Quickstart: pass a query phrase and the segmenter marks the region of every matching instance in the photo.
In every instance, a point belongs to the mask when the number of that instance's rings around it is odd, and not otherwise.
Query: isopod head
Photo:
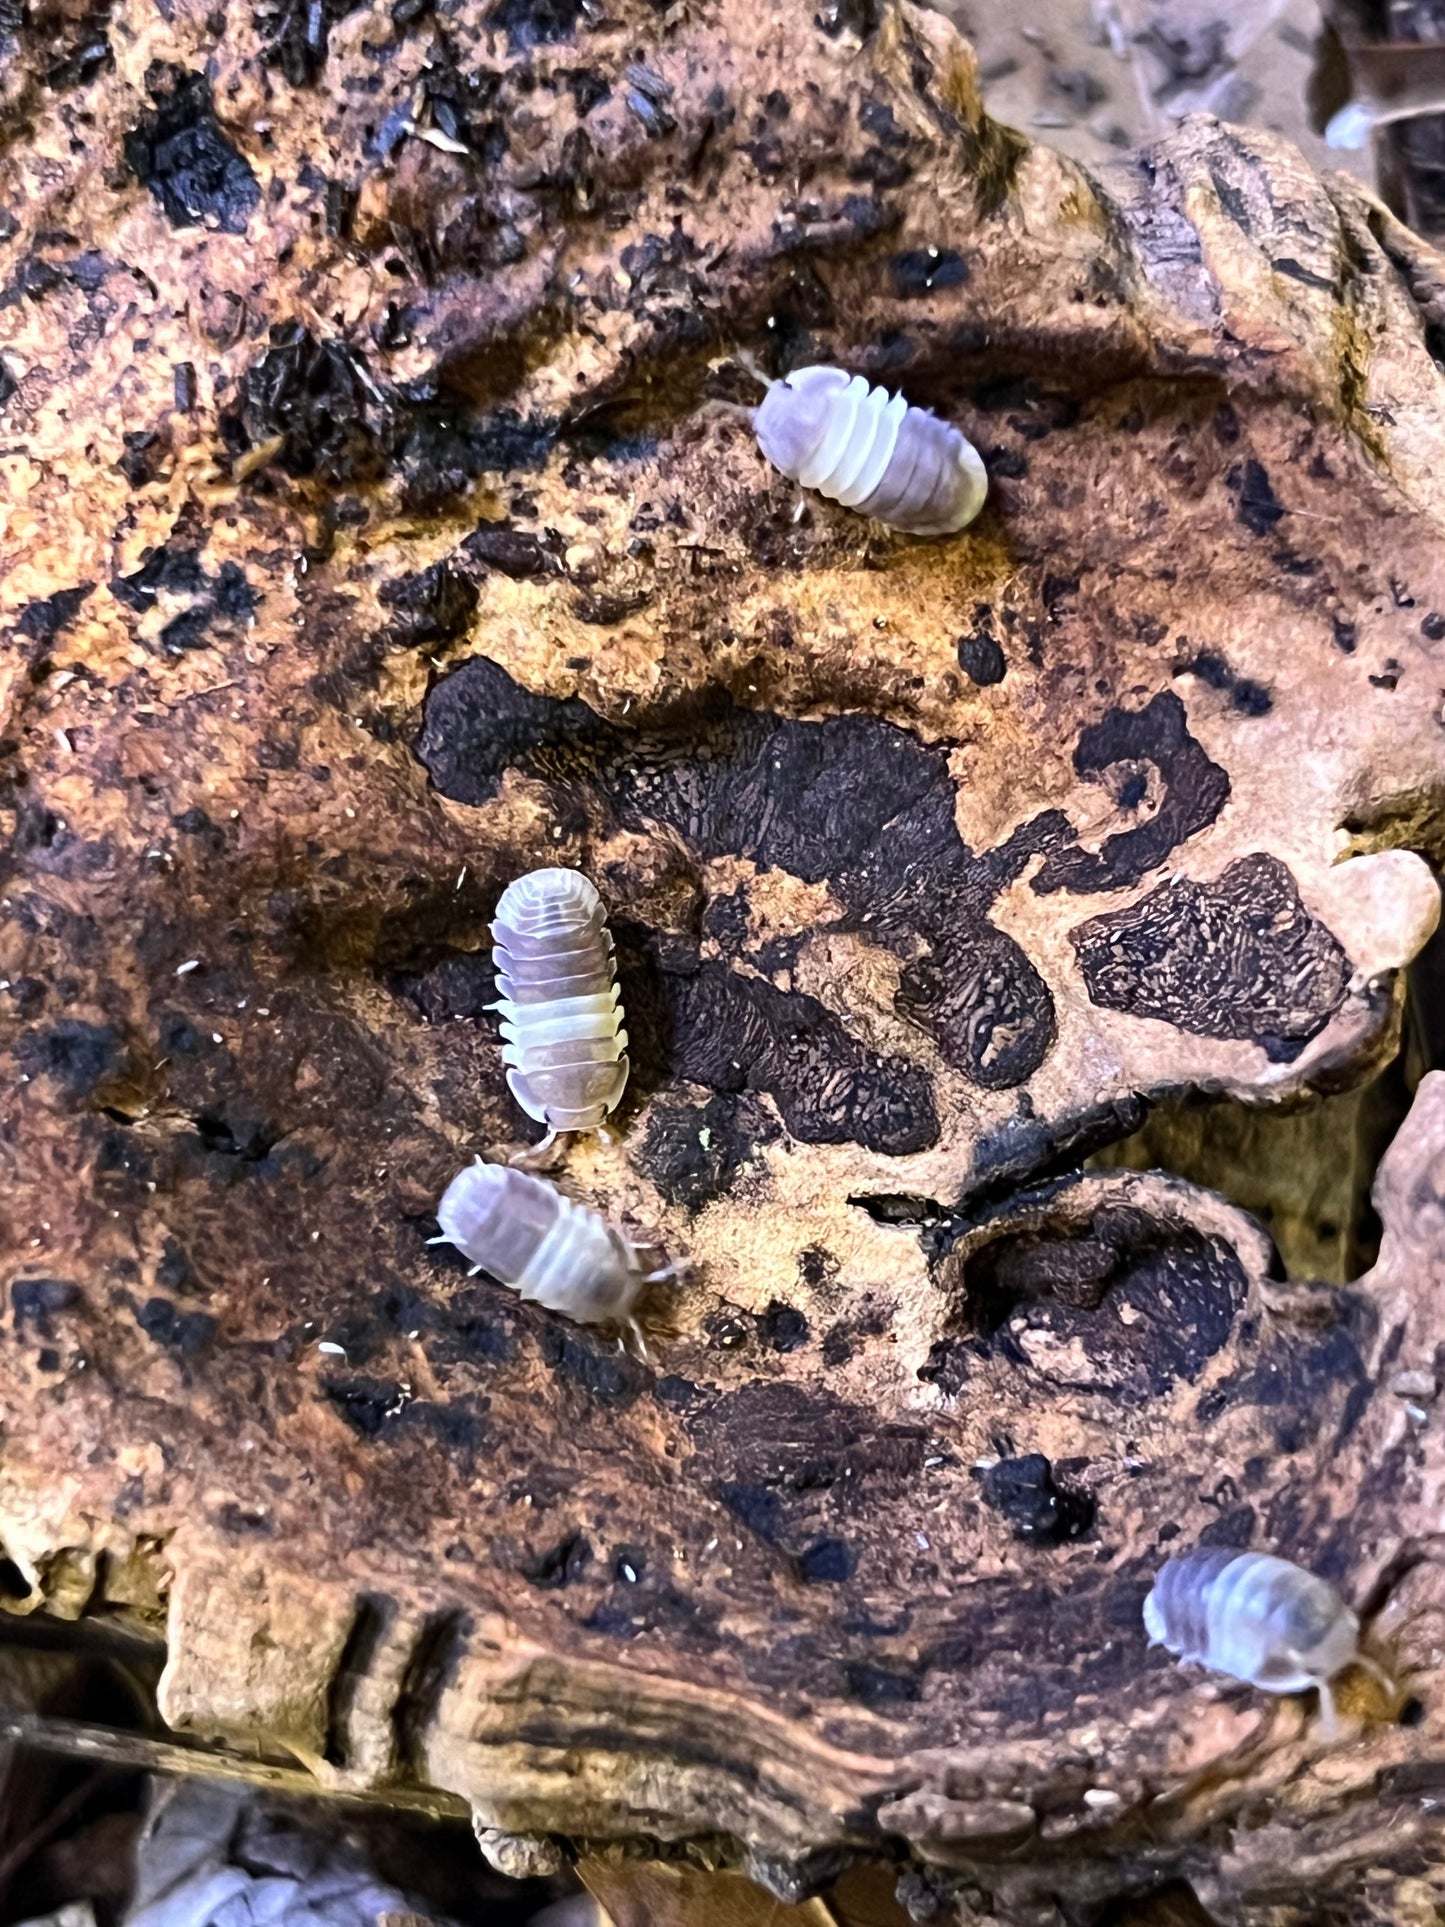
[[[822,366],[798,369],[781,381],[773,382],[754,416],[754,431],[765,458],[786,475],[797,474],[821,441],[829,425],[835,401],[850,385],[850,377],[840,369]]]

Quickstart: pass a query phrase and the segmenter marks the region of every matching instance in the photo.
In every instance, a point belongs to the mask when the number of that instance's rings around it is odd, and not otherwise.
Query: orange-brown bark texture
[[[3,1569],[14,1609],[165,1615],[164,1713],[178,1727],[300,1757],[332,1785],[427,1784],[464,1797],[499,1863],[572,1842],[716,1840],[782,1897],[803,1898],[852,1860],[894,1859],[916,1919],[1084,1921],[1118,1896],[1183,1880],[1225,1918],[1407,1918],[1439,1885],[1441,1425],[1427,1392],[1445,1322],[1445,1093],[1427,1079],[1379,1180],[1380,1264],[1341,1292],[1289,1288],[1253,1222],[1176,1178],[1079,1169],[1084,1155],[1181,1092],[1291,1102],[1362,1079],[1396,1050],[1403,972],[1435,920],[1445,689],[1445,270],[1357,185],[1314,177],[1285,143],[1202,120],[1098,177],[986,120],[969,49],[939,16],[864,0],[489,0],[75,4],[3,14],[0,307],[3,792]],[[487,926],[506,881],[547,862],[584,868],[610,904],[634,1066],[613,1139],[571,1146],[562,1182],[692,1270],[651,1305],[648,1359],[510,1295],[428,1240],[441,1188],[470,1156],[516,1153],[532,1133],[504,1086]],[[1197,1540],[1276,1550],[1334,1578],[1395,1645],[1413,1725],[1363,1676],[1340,1682],[1349,1736],[1331,1750],[1302,1707],[1192,1675],[1146,1647],[1139,1607],[1159,1561]],[[958,538],[910,541],[799,491],[763,465],[747,424],[756,379],[816,359],[858,370],[957,421],[988,461],[989,505]]]

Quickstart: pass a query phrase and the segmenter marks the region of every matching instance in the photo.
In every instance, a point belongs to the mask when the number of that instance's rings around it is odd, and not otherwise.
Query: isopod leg
[[[1399,1692],[1399,1682],[1381,1665],[1366,1653],[1357,1651],[1354,1662],[1366,1671],[1392,1695]]]
[[[623,1324],[619,1338],[619,1345],[624,1352],[644,1364],[651,1364],[651,1358],[642,1328],[635,1317],[628,1317]]]
[[[683,1279],[691,1277],[693,1267],[688,1259],[680,1259],[648,1273],[644,1274],[642,1282],[646,1284],[653,1284],[672,1279]]]
[[[549,1128],[547,1135],[538,1143],[515,1154],[509,1159],[509,1166],[524,1170],[544,1169],[555,1163],[561,1154],[555,1148],[572,1133],[560,1133],[554,1128]]]
[[[734,351],[734,358],[741,367],[766,389],[771,389],[774,385],[772,378],[768,376],[761,363],[751,351],[739,348]]]
[[[1332,1745],[1340,1736],[1340,1724],[1335,1699],[1329,1682],[1322,1679],[1317,1682],[1320,1702],[1321,1726],[1322,1737]]]

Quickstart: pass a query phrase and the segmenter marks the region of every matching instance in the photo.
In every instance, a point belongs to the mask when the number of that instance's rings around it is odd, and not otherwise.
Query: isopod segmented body
[[[901,531],[922,536],[951,534],[965,527],[982,509],[989,484],[980,454],[956,427],[859,377],[831,367],[811,365],[772,383],[752,419],[761,450],[772,464],[800,484]]]
[[[614,971],[613,945],[598,892],[584,875],[568,868],[542,868],[516,879],[501,896],[492,927],[508,1086],[525,1113],[549,1126],[548,1145],[559,1133],[596,1130],[620,1099],[628,1077],[627,1038]]]
[[[1358,1651],[1359,1620],[1331,1585],[1292,1562],[1275,1556],[1221,1547],[1197,1547],[1165,1562],[1143,1606],[1144,1623],[1149,1637],[1185,1661],[1192,1661],[1279,1695],[1318,1687],[1327,1729],[1334,1726],[1330,1680],[1357,1661],[1383,1679],[1380,1669]]]
[[[653,1275],[644,1272],[637,1248],[596,1210],[569,1199],[547,1179],[516,1168],[476,1160],[451,1181],[437,1210],[442,1242],[451,1242],[479,1269],[527,1299],[582,1324],[634,1324],[633,1312],[643,1289]]]

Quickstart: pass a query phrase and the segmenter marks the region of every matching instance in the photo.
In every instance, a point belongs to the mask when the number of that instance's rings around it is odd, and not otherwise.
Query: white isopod
[[[1197,1547],[1166,1561],[1144,1603],[1143,1618],[1150,1639],[1186,1661],[1193,1661],[1276,1695],[1318,1688],[1326,1733],[1337,1729],[1330,1681],[1350,1664],[1361,1664],[1393,1691],[1387,1674],[1359,1650],[1359,1620],[1331,1585],[1292,1562],[1276,1556],[1221,1547]]]
[[[451,1181],[436,1212],[442,1236],[429,1242],[454,1244],[473,1264],[473,1275],[482,1270],[526,1299],[583,1324],[617,1324],[641,1339],[634,1311],[646,1285],[675,1273],[675,1266],[647,1272],[639,1250],[598,1211],[568,1198],[550,1181],[515,1167],[486,1163],[479,1158]]]
[[[751,418],[759,444],[769,462],[800,484],[901,531],[920,536],[950,535],[964,528],[981,511],[988,489],[987,473],[979,453],[956,427],[857,376],[829,366],[808,366],[768,384],[768,393]]]
[[[627,1041],[605,911],[594,885],[578,871],[559,867],[534,870],[509,884],[498,904],[492,929],[508,1085],[523,1111],[548,1126],[548,1135],[530,1156],[539,1156],[563,1133],[597,1130],[620,1099],[628,1078]]]

